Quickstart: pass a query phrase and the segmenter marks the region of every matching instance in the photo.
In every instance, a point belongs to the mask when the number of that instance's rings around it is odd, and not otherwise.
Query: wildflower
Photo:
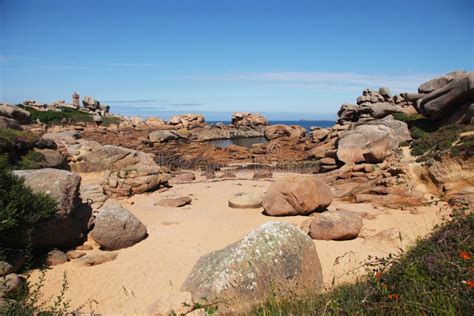
[[[378,271],[374,273],[374,276],[375,278],[380,280],[382,275],[383,274],[379,271]]]
[[[393,293],[389,293],[388,296],[389,299],[392,300],[398,300],[399,298],[399,294]]]
[[[470,289],[474,289],[474,282],[473,280],[469,280],[465,281],[463,279],[462,283],[467,285]]]
[[[471,256],[469,252],[464,251],[460,251],[459,255],[461,259],[468,260],[472,257]]]

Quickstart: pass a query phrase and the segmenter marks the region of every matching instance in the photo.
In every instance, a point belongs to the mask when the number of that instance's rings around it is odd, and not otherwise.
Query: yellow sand
[[[282,221],[299,225],[309,218],[304,216],[284,217],[270,217],[262,214],[262,209],[230,209],[227,204],[230,197],[239,192],[265,192],[272,181],[266,180],[250,180],[251,173],[238,173],[238,177],[243,179],[209,182],[199,179],[195,183],[175,185],[170,191],[138,195],[122,201],[123,206],[131,211],[147,226],[149,237],[130,248],[119,250],[117,260],[92,267],[81,267],[72,262],[56,266],[46,272],[46,284],[43,290],[44,296],[58,295],[64,271],[70,284],[67,296],[73,309],[79,308],[83,311],[109,315],[126,314],[147,314],[151,304],[157,301],[168,302],[172,306],[182,302],[184,296],[178,294],[182,283],[200,256],[223,247],[240,239],[253,229],[268,221]],[[348,241],[314,241],[321,261],[325,281],[327,285],[353,279],[365,271],[359,266],[370,255],[382,256],[397,252],[399,247],[404,248],[418,236],[424,235],[449,212],[442,202],[438,206],[420,207],[415,210],[392,210],[374,207],[367,204],[356,204],[334,201],[330,209],[343,208],[367,213],[360,238]],[[192,204],[181,208],[166,208],[152,206],[160,198],[187,195],[193,198]],[[395,239],[383,239],[371,237],[383,231]],[[97,182],[98,176],[83,175],[83,182]],[[34,271],[32,281],[38,278],[39,272]],[[274,174],[277,179],[286,174]],[[335,264],[336,257],[340,263]]]

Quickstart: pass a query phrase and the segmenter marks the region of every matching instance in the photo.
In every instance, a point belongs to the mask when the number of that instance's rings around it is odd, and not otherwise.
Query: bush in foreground
[[[291,300],[281,301],[271,299],[267,302],[255,308],[252,314],[257,315],[369,315],[467,315],[471,313],[474,307],[474,269],[473,265],[474,243],[474,214],[467,215],[463,214],[454,216],[453,220],[439,227],[429,236],[418,241],[411,249],[397,257],[390,256],[384,259],[376,258],[376,264],[369,266],[369,273],[364,279],[353,284],[341,285],[325,293]]]
[[[0,245],[13,238],[23,244],[27,243],[32,230],[44,220],[52,218],[56,212],[56,202],[50,197],[43,193],[33,193],[31,189],[25,186],[23,180],[13,175],[5,155],[0,155]]]

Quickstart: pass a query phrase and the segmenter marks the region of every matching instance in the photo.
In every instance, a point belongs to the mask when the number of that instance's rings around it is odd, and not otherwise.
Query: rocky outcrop
[[[343,210],[336,211],[332,211],[312,215],[315,217],[311,221],[309,228],[309,235],[312,239],[323,240],[344,240],[353,239],[357,237],[362,227],[362,216],[355,212]]]
[[[400,143],[411,139],[406,123],[392,119],[394,118],[388,118],[383,120],[378,120],[371,123],[357,126],[353,129],[346,132],[339,138],[337,146],[337,158],[341,161],[347,164],[363,162],[369,162],[373,163],[380,162],[393,153]]]
[[[176,115],[171,118],[168,123],[168,124],[173,126],[176,129],[180,129],[182,128],[187,129],[191,129],[199,127],[203,127],[205,124],[205,117],[199,114],[184,114],[182,115]]]
[[[150,165],[144,164],[137,164],[115,171],[108,171],[106,175],[106,179],[103,184],[104,191],[108,196],[117,197],[125,197],[155,190],[161,185],[166,185],[170,177],[166,169],[155,164]]]
[[[357,98],[357,105],[348,103],[342,104],[338,114],[338,123],[343,125],[353,122],[365,122],[383,118],[391,114],[399,112],[414,113],[415,111],[414,107],[417,100],[421,98],[422,95],[410,93],[403,93],[398,95],[392,96],[388,88],[381,87],[378,92],[370,89],[365,89],[362,94],[362,95]]]
[[[264,301],[271,295],[278,300],[293,295],[303,295],[308,291],[318,290],[323,285],[321,266],[315,246],[309,237],[302,231],[291,224],[276,222],[268,222],[251,232],[241,240],[224,248],[201,257],[193,268],[181,288],[182,291],[189,291],[195,300],[205,297],[207,302],[224,302],[219,305],[219,311],[238,312],[240,313],[258,302]]]
[[[297,125],[288,125],[278,124],[269,126],[265,129],[264,136],[269,141],[275,139],[284,139],[296,141],[301,138],[306,136],[306,129],[301,126]]]
[[[3,116],[0,116],[0,129],[6,128],[17,129],[15,130],[20,130],[22,129],[21,126],[17,120]]]
[[[433,120],[438,120],[447,122],[470,123],[474,115],[474,72],[469,73],[462,71],[455,71],[441,77],[433,79],[420,85],[419,92],[424,94],[417,104],[417,110],[427,117]]]
[[[268,125],[268,121],[267,120],[264,116],[259,113],[241,112],[234,112],[232,115],[231,120],[231,124],[236,127],[246,126],[247,127],[251,127],[264,126]]]
[[[103,146],[96,142],[92,141],[88,141],[80,139],[73,142],[76,144],[69,144],[66,146],[66,150],[69,156],[70,164],[72,170],[78,172],[91,172],[107,170],[117,170],[134,165],[143,165],[156,166],[154,159],[152,154],[148,154],[138,151],[122,147],[111,145],[105,145]]]
[[[313,176],[305,175],[298,175],[279,179],[269,187],[263,198],[263,207],[267,215],[276,216],[301,215],[306,215],[318,210],[323,210],[331,204],[332,200],[332,194],[330,188],[324,183]]]
[[[40,154],[43,158],[39,163],[42,169],[43,168],[56,168],[60,169],[68,167],[67,166],[65,157],[59,152],[57,150],[49,149],[35,149],[36,152]]]
[[[21,124],[27,124],[31,122],[30,114],[29,112],[19,107],[7,104],[0,104],[0,116],[15,120],[19,122]]]
[[[115,250],[129,247],[144,239],[147,234],[146,226],[129,211],[121,206],[120,203],[114,200],[108,200],[100,210],[96,216],[93,230],[91,232],[91,236],[104,250]]]
[[[80,192],[82,200],[87,203],[91,206],[93,210],[98,210],[108,198],[108,197],[104,192],[102,185],[97,183],[98,184],[81,184],[80,188]]]
[[[172,140],[187,139],[189,138],[190,134],[183,131],[171,130],[159,130],[157,131],[151,132],[148,136],[149,140],[153,143],[158,142],[158,143],[163,142],[167,142]]]
[[[149,117],[143,122],[145,125],[151,129],[155,130],[160,129],[166,129],[168,126],[165,121],[159,118],[155,117]]]
[[[100,109],[100,102],[96,100],[91,97],[87,96],[85,96],[82,102],[84,107],[89,110],[94,111],[98,109]]]
[[[25,184],[35,192],[41,192],[47,194],[57,201],[57,209],[56,216],[52,219],[45,222],[34,229],[31,240],[34,247],[43,248],[66,248],[76,245],[85,240],[87,233],[89,220],[91,216],[91,210],[89,206],[83,203],[79,197],[79,188],[81,180],[80,176],[69,171],[54,169],[41,169],[37,170],[20,170],[14,171],[14,174],[24,178]]]

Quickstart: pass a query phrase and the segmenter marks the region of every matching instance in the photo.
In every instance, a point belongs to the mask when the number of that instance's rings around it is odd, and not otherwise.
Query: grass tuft
[[[399,255],[386,258],[375,258],[367,268],[369,273],[363,279],[353,284],[347,284],[338,286],[325,293],[313,294],[306,297],[287,300],[276,300],[272,299],[254,308],[252,315],[415,315],[467,315],[472,312],[474,305],[474,271],[473,267],[474,245],[474,214],[467,215],[463,212],[459,212],[451,221],[436,228],[431,235],[423,239],[418,240],[415,245],[406,252]]]

